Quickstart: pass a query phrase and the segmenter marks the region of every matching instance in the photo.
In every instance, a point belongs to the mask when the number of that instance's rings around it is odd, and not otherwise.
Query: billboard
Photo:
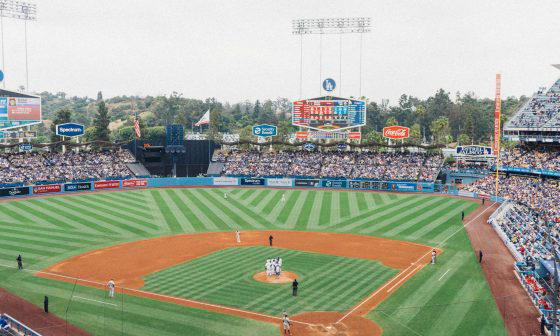
[[[272,125],[257,125],[252,127],[252,131],[254,136],[263,137],[267,137],[276,136],[277,134],[277,127]]]
[[[295,186],[298,187],[316,187],[318,186],[320,181],[318,180],[312,179],[314,180],[302,179],[296,179],[294,182]]]
[[[122,186],[123,188],[136,187],[147,187],[148,183],[149,182],[145,179],[142,179],[138,180],[123,180],[122,182]]]
[[[84,135],[85,128],[84,125],[73,123],[64,123],[66,124],[62,124],[56,125],[56,135],[61,136],[71,137],[80,136]]]
[[[472,145],[470,146],[457,146],[456,149],[456,154],[459,155],[475,156],[488,155],[492,155],[492,148],[490,147]]]
[[[409,129],[408,127],[398,126],[392,126],[388,127],[384,127],[383,130],[383,137],[391,139],[404,139],[409,137]]]
[[[33,194],[40,194],[57,192],[61,192],[61,185],[59,184],[53,184],[51,185],[44,185],[34,186],[32,187],[33,191]]]
[[[100,181],[98,182],[94,182],[94,188],[97,189],[117,188],[121,187],[120,186],[120,181]]]
[[[291,187],[292,185],[292,179],[284,178],[270,178],[268,179],[267,180],[267,184],[268,186],[281,187]]]
[[[294,126],[303,127],[319,131],[340,131],[356,127],[364,126],[366,123],[366,105],[364,101],[358,100],[327,96],[317,98],[300,100],[292,103],[292,123]]]
[[[265,185],[265,179],[261,178],[241,178],[240,180],[240,184],[243,185]]]
[[[234,177],[214,177],[213,180],[213,185],[220,186],[234,186],[238,185],[238,179]]]
[[[13,188],[8,188],[0,189],[0,197],[14,196],[29,195],[30,193],[30,188],[28,187],[15,187]]]
[[[8,94],[8,96],[0,97],[0,129],[6,129],[30,125],[40,123],[42,119],[41,116],[41,98],[37,96],[25,95],[3,90],[3,94]],[[9,96],[9,94],[13,94],[15,96]]]
[[[64,185],[64,190],[69,192],[76,191],[80,191],[91,190],[91,183],[87,182],[84,182],[80,183],[68,183]]]
[[[346,188],[347,186],[347,181],[345,180],[322,180],[321,182],[321,186],[324,188]]]

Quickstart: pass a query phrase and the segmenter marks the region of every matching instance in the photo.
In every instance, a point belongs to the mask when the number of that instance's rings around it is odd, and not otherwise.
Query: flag
[[[140,128],[139,121],[138,117],[135,117],[134,124],[134,128],[136,135],[137,138],[141,137],[141,132]]]
[[[200,126],[205,124],[209,124],[210,120],[210,110],[208,110],[195,125],[196,126]]]

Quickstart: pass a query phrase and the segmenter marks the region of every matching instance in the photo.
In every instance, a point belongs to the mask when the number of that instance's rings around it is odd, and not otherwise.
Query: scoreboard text
[[[319,130],[331,130],[336,131],[365,125],[365,102],[359,100],[330,97],[320,97],[320,98],[301,100],[293,103],[292,120],[293,125]]]

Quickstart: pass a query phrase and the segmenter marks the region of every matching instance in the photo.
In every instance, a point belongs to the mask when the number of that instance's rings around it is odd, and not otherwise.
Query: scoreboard
[[[296,126],[304,127],[317,130],[334,131],[343,130],[357,127],[364,126],[366,122],[366,106],[364,101],[352,99],[340,98],[327,96],[311,99],[300,100],[292,103],[292,124]]]

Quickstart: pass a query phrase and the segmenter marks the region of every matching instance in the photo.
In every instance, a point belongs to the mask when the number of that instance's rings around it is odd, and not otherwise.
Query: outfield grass
[[[424,335],[506,335],[505,329],[466,235],[461,228],[460,213],[473,211],[478,205],[469,201],[425,195],[294,190],[233,189],[228,191],[228,200],[223,197],[224,189],[161,189],[91,194],[0,203],[0,264],[13,266],[18,253],[22,254],[26,268],[39,269],[70,256],[117,243],[173,234],[233,230],[296,230],[350,233],[383,237],[437,246],[454,232],[460,232],[442,246],[444,253],[440,256],[438,265],[424,268],[369,315],[384,328],[385,335],[419,334]],[[69,320],[95,334],[120,335],[154,334],[167,335],[187,334],[198,335],[272,335],[277,332],[275,326],[144,299],[126,296],[123,302],[111,301],[115,306],[74,298],[68,311]],[[73,288],[70,284],[32,277],[30,273],[3,268],[0,272],[0,285],[40,305],[44,294],[49,295],[53,312],[64,317]],[[104,301],[105,292],[77,286],[75,296]],[[288,201],[279,201],[284,193]]]
[[[147,276],[143,290],[217,304],[279,316],[285,311],[292,315],[305,312],[322,311],[346,311],[356,304],[386,281],[396,275],[398,271],[369,260],[348,258],[275,248],[258,247],[226,249]],[[264,270],[264,261],[277,256],[282,257],[284,270],[296,273],[300,284],[297,298],[292,297],[291,284],[268,284],[255,281],[251,276]]]

